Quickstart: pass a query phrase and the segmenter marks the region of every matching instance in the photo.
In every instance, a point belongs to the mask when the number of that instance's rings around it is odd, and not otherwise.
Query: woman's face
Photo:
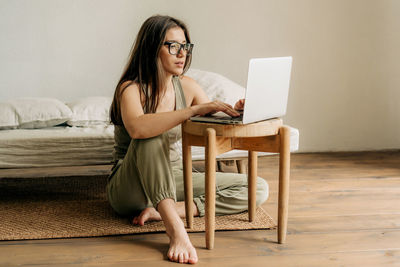
[[[169,52],[169,45],[162,45],[160,50],[159,57],[161,61],[162,66],[167,74],[176,75],[182,75],[186,59],[186,53],[187,53],[184,49],[180,49],[179,53],[175,55],[171,55]],[[186,40],[184,32],[180,27],[175,27],[168,30],[166,34],[164,42],[177,42],[181,44],[185,44]]]

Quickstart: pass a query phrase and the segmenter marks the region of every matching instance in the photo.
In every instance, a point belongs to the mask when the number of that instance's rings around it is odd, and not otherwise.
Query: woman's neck
[[[171,74],[167,74],[165,77],[164,82],[163,80],[164,92],[165,93],[169,90],[167,89],[171,89],[172,83],[172,79],[173,75]]]
[[[167,85],[171,83],[173,75],[171,74],[166,74],[164,81],[164,84]]]

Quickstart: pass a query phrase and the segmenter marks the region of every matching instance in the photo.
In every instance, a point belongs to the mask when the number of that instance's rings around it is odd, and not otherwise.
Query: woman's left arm
[[[196,81],[191,78],[187,76],[184,76],[181,78],[181,82],[185,96],[185,99],[188,107],[195,105],[202,104],[210,102],[209,98],[208,97],[202,88]]]
[[[238,112],[234,110],[232,106],[226,103],[222,102],[218,100],[210,101],[208,97],[204,91],[198,83],[190,77],[184,76],[181,80],[181,82],[184,92],[187,106],[196,109],[198,114],[203,116],[207,114],[212,114],[216,112],[221,111],[231,116],[239,116]]]

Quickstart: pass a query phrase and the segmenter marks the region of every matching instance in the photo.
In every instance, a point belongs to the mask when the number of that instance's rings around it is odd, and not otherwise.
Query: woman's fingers
[[[245,99],[242,99],[238,100],[235,104],[235,105],[234,109],[237,110],[243,110],[245,101]]]
[[[224,103],[220,101],[215,101],[204,104],[198,105],[196,109],[196,114],[203,115],[216,113],[215,112],[221,111],[231,116],[235,117],[240,115],[232,106],[226,103]]]
[[[229,104],[218,101],[218,103],[222,108],[223,109],[217,111],[222,111],[227,114],[234,117],[241,115],[230,105]]]
[[[243,110],[245,102],[245,99],[238,100],[240,101],[240,109]]]

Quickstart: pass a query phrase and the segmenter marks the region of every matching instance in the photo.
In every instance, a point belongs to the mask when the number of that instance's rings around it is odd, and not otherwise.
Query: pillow
[[[110,106],[112,101],[112,97],[88,97],[72,102],[66,104],[72,111],[72,118],[66,122],[71,126],[79,126],[86,127],[84,126],[105,125],[110,125],[109,112]]]
[[[230,104],[233,106],[239,99],[244,98],[245,89],[241,86],[227,78],[219,74],[211,72],[194,69],[189,69],[185,75],[195,80],[204,90],[208,97],[212,100],[219,100]]]
[[[16,114],[15,110],[11,104],[6,102],[2,102],[4,103],[0,103],[0,130],[7,129],[15,129],[19,125],[18,118],[17,114]]]
[[[65,122],[71,118],[72,112],[65,104],[58,100],[53,98],[48,98],[31,97],[27,98],[20,98],[8,101],[9,104],[14,108],[16,116],[18,117],[18,128],[27,129],[40,128],[51,127]]]

